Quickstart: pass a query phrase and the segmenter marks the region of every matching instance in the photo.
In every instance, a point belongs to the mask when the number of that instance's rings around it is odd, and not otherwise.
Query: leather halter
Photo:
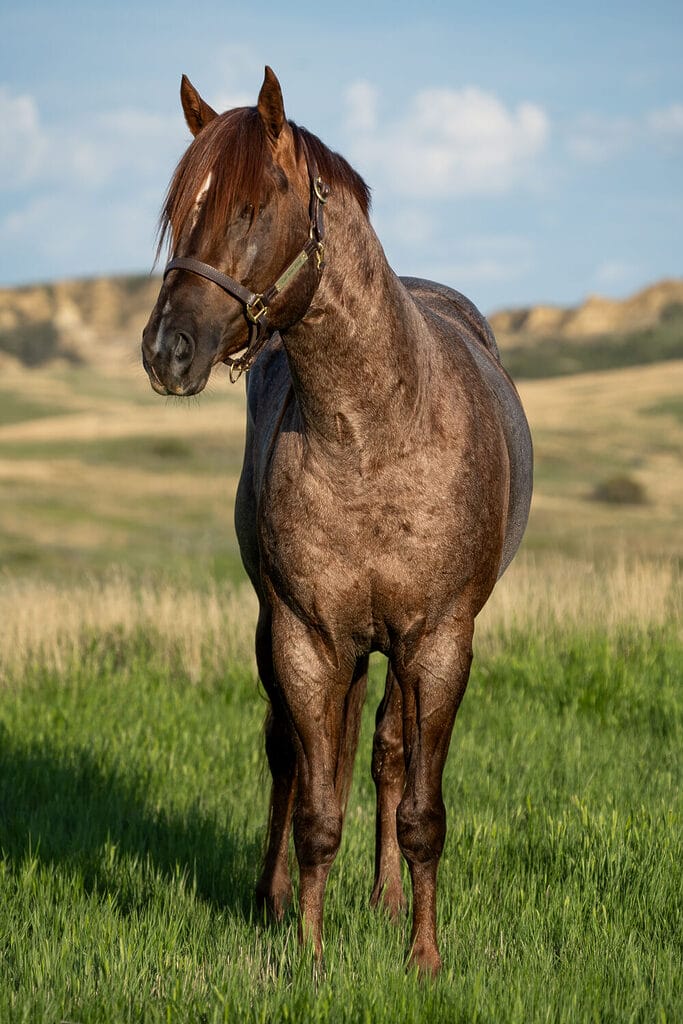
[[[320,275],[324,267],[324,238],[323,207],[330,193],[330,187],[322,181],[314,161],[309,158],[307,164],[310,182],[309,227],[309,237],[304,246],[273,284],[261,293],[254,293],[236,280],[201,261],[190,257],[171,258],[164,270],[163,279],[173,270],[185,270],[210,280],[242,303],[249,326],[249,335],[245,353],[238,358],[226,357],[224,361],[228,364],[230,380],[234,384],[243,372],[250,368],[258,354],[277,329],[268,324],[269,307],[274,298],[287,287],[312,256],[315,256],[317,270]]]

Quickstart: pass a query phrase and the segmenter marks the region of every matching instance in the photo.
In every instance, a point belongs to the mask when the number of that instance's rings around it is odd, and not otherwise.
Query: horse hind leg
[[[289,865],[289,841],[296,788],[296,756],[286,715],[278,700],[272,663],[272,646],[270,616],[262,610],[257,629],[256,650],[260,678],[271,699],[271,705],[265,722],[265,747],[272,783],[265,855],[261,874],[256,887],[256,904],[265,910],[271,920],[280,922],[292,898],[292,886]]]
[[[363,656],[357,663],[351,685],[345,701],[335,781],[335,788],[343,816],[345,816],[347,807],[360,731],[362,711],[367,688],[368,656]]]
[[[270,919],[280,922],[292,898],[292,886],[289,865],[289,840],[296,787],[296,759],[288,727],[281,716],[276,716],[271,708],[268,713],[265,726],[267,758],[272,777],[271,795],[265,856],[262,871],[256,886],[257,905],[266,911]]]
[[[393,920],[398,919],[406,909],[406,902],[401,879],[401,854],[397,835],[396,812],[405,787],[405,769],[403,741],[402,694],[393,670],[389,664],[386,680],[384,697],[377,711],[372,757],[372,773],[376,789],[377,806],[376,813],[375,876],[370,902],[372,907],[385,906]]]

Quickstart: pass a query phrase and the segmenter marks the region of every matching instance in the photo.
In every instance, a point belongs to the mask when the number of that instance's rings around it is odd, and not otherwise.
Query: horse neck
[[[408,293],[389,266],[378,238],[353,198],[341,196],[326,207],[325,270],[307,315],[283,337],[305,433],[327,446],[362,451],[371,444],[375,451],[392,444],[412,421],[422,383],[417,351],[426,346],[426,326]]]

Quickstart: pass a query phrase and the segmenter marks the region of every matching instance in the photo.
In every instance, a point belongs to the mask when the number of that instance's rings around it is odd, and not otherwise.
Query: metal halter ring
[[[324,205],[326,203],[330,193],[330,187],[322,181],[321,175],[314,178],[312,183],[315,194],[320,202]]]

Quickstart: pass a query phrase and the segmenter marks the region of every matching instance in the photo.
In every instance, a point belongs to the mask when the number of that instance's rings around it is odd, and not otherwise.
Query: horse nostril
[[[175,335],[175,345],[173,351],[173,355],[178,362],[190,362],[194,353],[194,343],[190,336],[180,331]]]

